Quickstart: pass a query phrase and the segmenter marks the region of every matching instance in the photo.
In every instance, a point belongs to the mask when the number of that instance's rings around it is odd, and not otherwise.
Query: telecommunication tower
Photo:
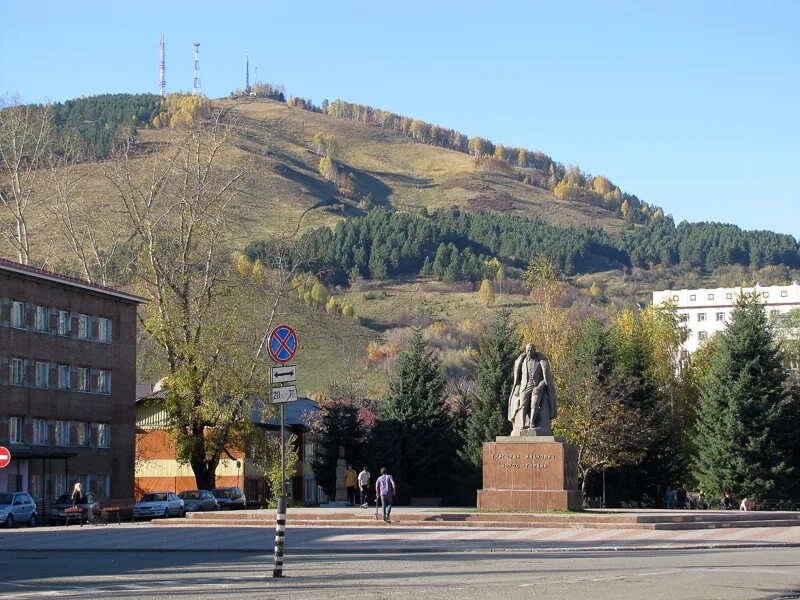
[[[250,89],[249,70],[249,56],[250,55],[246,56],[246,78],[245,93],[248,94],[250,93]]]
[[[201,95],[201,83],[199,73],[199,50],[200,42],[194,42],[195,49],[194,58],[194,95]]]
[[[161,98],[166,96],[165,69],[165,44],[164,35],[162,34],[160,42],[160,74],[159,91]]]

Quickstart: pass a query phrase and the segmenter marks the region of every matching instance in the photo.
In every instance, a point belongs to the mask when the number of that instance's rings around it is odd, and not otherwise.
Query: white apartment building
[[[705,339],[726,328],[737,298],[741,294],[758,294],[766,308],[768,316],[774,316],[800,307],[800,281],[787,286],[764,286],[727,288],[666,290],[653,292],[653,304],[657,306],[665,302],[673,302],[677,307],[678,313],[690,333],[682,349],[690,353],[695,351]]]

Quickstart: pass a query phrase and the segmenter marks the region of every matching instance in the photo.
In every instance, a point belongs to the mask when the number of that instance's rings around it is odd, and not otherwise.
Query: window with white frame
[[[88,446],[90,442],[90,427],[89,423],[81,422],[76,423],[77,437],[77,444],[80,446]]]
[[[10,417],[9,424],[9,440],[11,444],[21,444],[24,442],[23,437],[23,417]]]
[[[782,290],[780,294],[782,298],[788,297],[787,296],[788,294],[786,290]]]
[[[724,321],[725,319],[725,313],[723,312],[716,312],[715,316],[715,320],[718,322]]]
[[[780,313],[781,312],[777,309],[771,309],[770,312],[770,317],[777,317]]]
[[[59,310],[58,314],[57,327],[57,334],[63,336],[69,336],[71,333],[71,315],[69,311]]]
[[[726,293],[726,299],[731,300],[733,296],[732,293],[728,292],[730,293]]]
[[[59,389],[64,390],[69,390],[71,387],[71,374],[69,365],[58,365],[57,371],[58,373],[58,379],[57,384]]]
[[[55,445],[60,446],[69,446],[70,432],[70,423],[67,421],[55,421]]]
[[[112,339],[112,323],[110,319],[106,318],[98,318],[98,333],[99,341],[106,343],[111,343]]]
[[[708,300],[714,300],[714,295],[713,293],[709,293],[708,296]]]
[[[691,294],[690,297],[690,301],[694,301],[696,300],[696,296],[695,294]]]
[[[701,340],[706,340],[707,338],[707,332],[705,331],[699,331],[698,334],[698,339]]]
[[[706,313],[698,313],[697,316],[697,321],[700,322],[706,321]]]
[[[17,301],[13,301],[11,305],[11,319],[10,319],[12,327],[23,328],[26,326],[25,317],[25,307],[24,302]]]
[[[89,368],[83,367],[77,367],[77,381],[78,391],[85,392],[90,392],[90,372]]]
[[[99,447],[106,448],[110,447],[110,425],[102,423],[98,424],[97,431],[97,446]]]
[[[689,320],[689,314],[685,313],[680,313],[679,316],[679,320],[682,322],[688,322]]]
[[[47,421],[44,419],[33,419],[32,426],[33,424],[33,438],[32,443],[35,445],[44,445],[48,444],[48,432]]]
[[[769,298],[769,292],[765,291],[763,292],[762,293],[762,297],[765,298]]]
[[[49,309],[44,306],[36,306],[35,316],[35,320],[34,325],[36,330],[40,332],[48,332],[50,328],[49,325]]]
[[[84,314],[80,314],[78,320],[78,338],[86,340],[91,339],[91,316]]]
[[[9,382],[13,385],[24,385],[25,381],[25,373],[26,367],[24,359],[16,358],[10,358],[10,369]]]
[[[104,370],[100,370],[98,374],[98,387],[97,391],[104,394],[111,394],[111,372]]]
[[[45,388],[49,387],[49,363],[40,361],[35,361],[35,386],[41,388]]]

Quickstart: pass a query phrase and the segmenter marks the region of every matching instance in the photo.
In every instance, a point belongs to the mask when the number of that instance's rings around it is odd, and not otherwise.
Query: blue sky
[[[505,144],[540,149],[563,163],[579,165],[587,173],[606,175],[621,188],[663,208],[677,220],[731,222],[747,229],[769,229],[800,236],[796,175],[800,161],[800,2],[501,2],[275,2],[73,2],[1,0],[0,5],[0,93],[17,93],[27,101],[57,100],[108,92],[158,92],[158,37],[166,34],[168,91],[192,88],[193,41],[201,41],[201,75],[204,93],[215,98],[244,85],[245,54],[261,80],[285,85],[289,94],[310,97],[316,102],[337,97],[391,110]]]

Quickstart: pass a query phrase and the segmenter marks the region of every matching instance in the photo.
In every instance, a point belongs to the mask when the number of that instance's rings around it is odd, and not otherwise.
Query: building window
[[[25,359],[11,358],[10,363],[10,385],[24,385],[25,381]]]
[[[701,340],[706,340],[707,338],[707,332],[703,331],[699,331],[698,334],[698,339]]]
[[[698,313],[697,316],[697,320],[698,322],[702,322],[706,321],[706,313]]]
[[[71,333],[71,317],[69,312],[61,310],[58,313],[57,330],[57,334],[61,336],[69,336]]]
[[[98,323],[98,336],[100,341],[106,343],[111,343],[112,339],[112,323],[110,319],[104,318],[99,318]]]
[[[48,441],[48,432],[47,421],[43,419],[33,419],[33,438],[32,443],[35,445],[47,445]]]
[[[106,448],[110,447],[110,427],[108,424],[104,424],[100,423],[102,424],[98,424],[97,431],[97,446],[99,447]]]
[[[11,444],[23,444],[23,418],[19,417],[11,417],[9,423],[9,440]]]
[[[715,294],[712,293],[708,294],[708,300],[714,300],[714,295]]]
[[[766,292],[762,292],[762,297],[764,298],[768,298],[769,296],[769,292],[765,291]]]
[[[83,314],[80,314],[78,321],[78,338],[87,340],[91,338],[91,316]]]
[[[690,301],[694,301],[696,300],[696,296],[695,294],[691,294],[690,297]]]
[[[13,301],[11,305],[11,327],[24,328],[26,325],[25,320],[25,316],[24,303],[17,301]]]
[[[111,394],[111,371],[100,370],[98,374],[98,392],[105,394]]]
[[[782,290],[784,291],[781,291],[781,297],[783,298],[787,297],[788,294],[786,290]]]
[[[717,312],[715,316],[715,320],[719,322],[722,321],[724,321],[725,317],[725,313],[723,312]]]
[[[41,388],[45,388],[49,387],[49,364],[46,362],[36,361],[35,366],[35,386]]]
[[[90,372],[89,368],[81,367],[77,367],[77,381],[78,391],[85,392],[90,392]]]
[[[90,483],[88,489],[100,498],[109,498],[110,479],[108,475],[109,474],[99,473],[90,478]]]
[[[67,365],[58,365],[58,380],[57,384],[59,389],[64,390],[69,390],[71,386],[70,367]]]
[[[732,297],[732,293],[726,293],[726,299],[731,300],[733,296]]]
[[[49,332],[49,308],[42,306],[36,306],[35,319],[35,329],[40,332]]]
[[[70,425],[68,421],[55,421],[55,445],[60,446],[69,446],[70,430]]]
[[[780,313],[781,312],[777,309],[773,309],[771,310],[770,311],[770,317],[775,318],[773,317],[777,317]]]
[[[673,294],[672,299],[674,302],[678,302],[679,301],[679,297],[678,295],[674,295]]]
[[[77,444],[80,446],[88,446],[90,441],[90,427],[88,423],[82,422],[76,423],[77,433]]]
[[[688,322],[689,320],[689,314],[684,313],[680,313],[682,314],[679,314],[679,318],[680,322]]]

